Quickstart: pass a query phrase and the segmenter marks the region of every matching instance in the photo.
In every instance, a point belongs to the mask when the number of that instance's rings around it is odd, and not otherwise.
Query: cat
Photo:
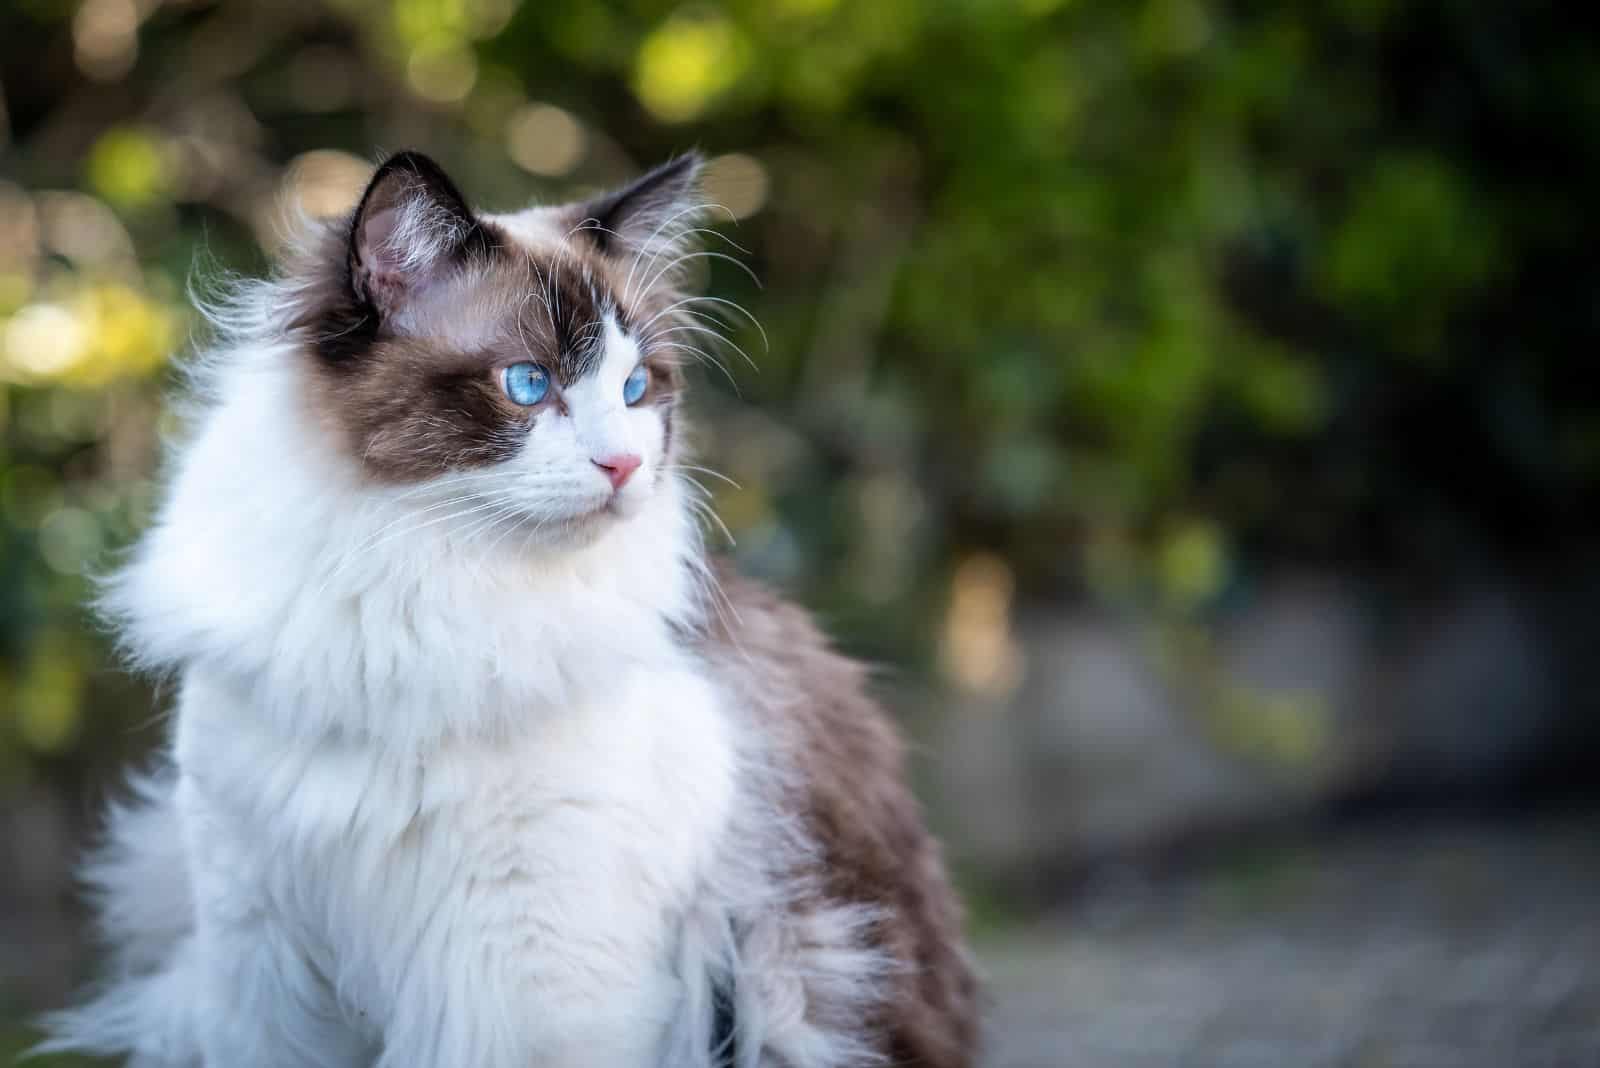
[[[214,315],[219,340],[191,369],[189,432],[174,449],[169,485],[151,529],[107,585],[103,602],[135,664],[178,680],[167,755],[110,814],[105,841],[86,867],[111,970],[82,1004],[51,1017],[45,1049],[120,1055],[139,1068],[392,1068],[968,1066],[975,1054],[978,1000],[953,890],[901,772],[901,745],[859,665],[833,652],[805,613],[707,557],[684,459],[684,363],[699,357],[707,319],[679,279],[696,254],[700,157],[686,154],[596,199],[499,215],[476,214],[435,161],[408,151],[383,162],[350,215],[316,228],[271,279],[244,284]]]

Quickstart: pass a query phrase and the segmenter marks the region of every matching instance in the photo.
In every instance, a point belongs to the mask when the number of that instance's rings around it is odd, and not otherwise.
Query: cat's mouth
[[[643,484],[637,487],[630,486],[627,492],[576,492],[559,503],[535,498],[518,502],[514,495],[493,497],[488,507],[491,520],[476,519],[468,520],[484,530],[492,529],[500,536],[497,543],[494,534],[484,537],[483,542],[509,546],[543,544],[552,547],[579,547],[589,544],[614,527],[630,522],[647,510],[654,496],[653,485]]]
[[[628,521],[638,515],[646,502],[636,496],[613,493],[591,505],[573,512],[562,522],[562,526],[569,537],[585,541],[597,536],[612,525]]]
[[[596,524],[624,522],[636,516],[642,508],[643,502],[637,499],[616,494],[582,515],[585,521]]]

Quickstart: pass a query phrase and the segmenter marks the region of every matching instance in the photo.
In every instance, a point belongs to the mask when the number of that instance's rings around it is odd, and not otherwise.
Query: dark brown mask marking
[[[672,219],[692,207],[699,159],[690,155],[655,170],[621,190],[554,213],[572,232],[558,252],[525,248],[492,222],[476,216],[443,170],[425,156],[407,151],[380,165],[352,216],[322,233],[301,262],[291,266],[292,328],[307,341],[313,409],[369,473],[385,481],[412,481],[506,460],[521,447],[531,426],[549,410],[561,410],[560,389],[593,372],[603,354],[605,315],[628,334],[679,296],[667,283],[631,295],[622,293],[628,269]],[[549,401],[528,409],[510,402],[498,385],[501,368],[524,359],[541,365],[553,380]],[[668,346],[644,353],[652,384],[640,404],[660,406],[667,434],[681,377]]]

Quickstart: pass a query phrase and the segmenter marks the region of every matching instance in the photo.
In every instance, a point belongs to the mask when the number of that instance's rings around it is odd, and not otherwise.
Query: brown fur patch
[[[353,288],[346,248],[351,223],[328,230],[294,272],[303,304],[293,314],[293,326],[307,340],[308,396],[313,412],[369,474],[383,481],[404,482],[504,461],[518,449],[534,421],[565,410],[561,392],[598,365],[604,314],[613,314],[625,333],[666,306],[672,298],[662,291],[645,294],[630,307],[621,303],[616,265],[594,249],[529,250],[487,222],[481,224],[482,243],[462,254],[451,277],[416,293],[406,314],[407,329],[385,324]],[[639,405],[659,407],[670,439],[671,411],[682,384],[679,362],[665,345],[640,344],[651,382]],[[511,403],[498,380],[502,368],[527,359],[543,366],[553,381],[546,400],[530,408]]]
[[[864,904],[882,911],[874,934],[879,947],[898,967],[874,1028],[879,1050],[892,1064],[930,1068],[965,1068],[975,1062],[978,1026],[978,987],[964,947],[960,910],[936,844],[924,826],[918,804],[904,781],[902,744],[890,719],[868,694],[865,668],[833,651],[804,611],[723,567],[718,573],[737,620],[735,634],[719,624],[709,636],[708,660],[742,699],[741,709],[760,720],[758,730],[785,740],[784,750],[796,764],[807,825],[822,853],[819,873],[824,893],[833,901]]]

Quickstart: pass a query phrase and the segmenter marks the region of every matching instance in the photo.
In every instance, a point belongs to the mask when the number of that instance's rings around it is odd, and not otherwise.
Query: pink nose
[[[641,456],[634,454],[619,454],[595,459],[592,461],[609,478],[614,490],[620,490],[642,463]]]

